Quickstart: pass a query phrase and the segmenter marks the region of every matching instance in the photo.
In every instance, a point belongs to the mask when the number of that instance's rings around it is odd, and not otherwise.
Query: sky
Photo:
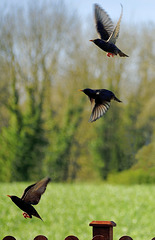
[[[108,13],[112,20],[116,20],[119,18],[121,10],[120,3],[123,5],[123,17],[122,21],[125,23],[130,23],[134,24],[141,23],[146,23],[151,22],[155,23],[155,0],[46,0],[49,1],[63,1],[65,2],[67,7],[70,11],[77,12],[80,18],[85,21],[88,15],[94,17],[93,8],[93,3],[97,3]],[[14,5],[16,6],[21,5],[25,6],[23,5],[31,0],[0,0],[0,7],[6,5]]]
[[[145,23],[151,22],[155,23],[155,0],[65,0],[66,3],[71,9],[76,10],[81,18],[86,18],[87,16],[92,14],[93,17],[93,3],[97,3],[108,13],[112,20],[118,19],[120,15],[121,10],[120,3],[123,5],[123,21],[126,22],[134,24],[141,23]]]

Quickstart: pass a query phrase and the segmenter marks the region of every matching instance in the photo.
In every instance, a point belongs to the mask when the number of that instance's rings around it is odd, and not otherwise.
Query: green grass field
[[[23,189],[25,189],[28,183],[14,183],[10,184],[4,183],[0,183],[0,193],[1,197],[0,202],[0,239],[7,235],[13,235],[18,240],[31,240],[37,235],[42,234],[48,237],[49,240],[64,240],[65,237],[69,235],[76,235],[81,240],[85,240],[92,239],[92,228],[88,226],[90,222],[94,220],[113,220],[117,225],[114,229],[114,240],[119,238],[124,235],[128,235],[137,240],[151,240],[155,235],[155,185],[117,186],[102,184],[80,184],[56,184],[50,183],[40,202],[36,207],[44,222],[36,218],[28,219],[24,219],[22,215],[22,211],[6,196],[7,194],[21,196]]]

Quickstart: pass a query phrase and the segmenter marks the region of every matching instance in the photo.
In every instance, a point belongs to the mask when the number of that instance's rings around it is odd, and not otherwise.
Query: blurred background
[[[88,41],[97,37],[94,21],[93,0],[61,0],[7,1],[1,0],[0,5],[0,167],[0,181],[6,182],[17,181],[32,181],[48,175],[56,182],[91,181],[103,181],[121,183],[155,183],[155,92],[155,17],[154,12],[155,2],[143,0],[129,1],[122,0],[124,11],[117,46],[130,57],[128,58],[108,58],[105,53]],[[93,123],[88,123],[91,112],[91,105],[88,98],[77,89],[92,88],[104,88],[113,91],[123,103],[112,102],[110,109],[102,118]],[[98,4],[107,11],[115,25],[121,13],[120,1],[98,0]]]

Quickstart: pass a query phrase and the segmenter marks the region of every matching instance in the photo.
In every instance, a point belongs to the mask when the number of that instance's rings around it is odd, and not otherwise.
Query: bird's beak
[[[7,196],[11,198],[10,194],[9,196],[8,194]]]
[[[92,42],[95,40],[88,40]]]
[[[81,89],[78,90],[83,92],[83,90]]]

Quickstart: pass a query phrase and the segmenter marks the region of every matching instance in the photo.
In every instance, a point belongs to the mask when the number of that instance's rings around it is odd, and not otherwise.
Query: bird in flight
[[[32,205],[37,205],[39,202],[43,193],[45,192],[47,185],[51,180],[49,177],[46,177],[38,182],[33,184],[29,186],[25,189],[21,198],[18,197],[13,195],[6,195],[11,198],[11,199],[20,209],[24,211],[23,215],[25,219],[26,218],[32,218],[32,216],[34,216],[41,219],[42,221],[42,219],[38,213]]]
[[[85,93],[88,97],[89,98],[92,105],[92,112],[90,117],[89,122],[93,122],[100,118],[101,117],[106,113],[110,106],[110,103],[112,99],[118,102],[121,102],[114,94],[113,92],[105,89],[100,89],[92,90],[94,89],[85,88],[87,89],[79,90]]]
[[[90,40],[100,48],[106,52],[108,57],[112,56],[113,57],[118,54],[119,54],[120,57],[128,57],[128,55],[127,55],[120,50],[115,44],[118,37],[119,36],[120,24],[122,18],[123,12],[123,7],[121,4],[121,14],[119,19],[115,28],[111,19],[105,10],[104,10],[97,4],[94,5],[95,21],[96,29],[99,36],[99,38],[92,40]]]

